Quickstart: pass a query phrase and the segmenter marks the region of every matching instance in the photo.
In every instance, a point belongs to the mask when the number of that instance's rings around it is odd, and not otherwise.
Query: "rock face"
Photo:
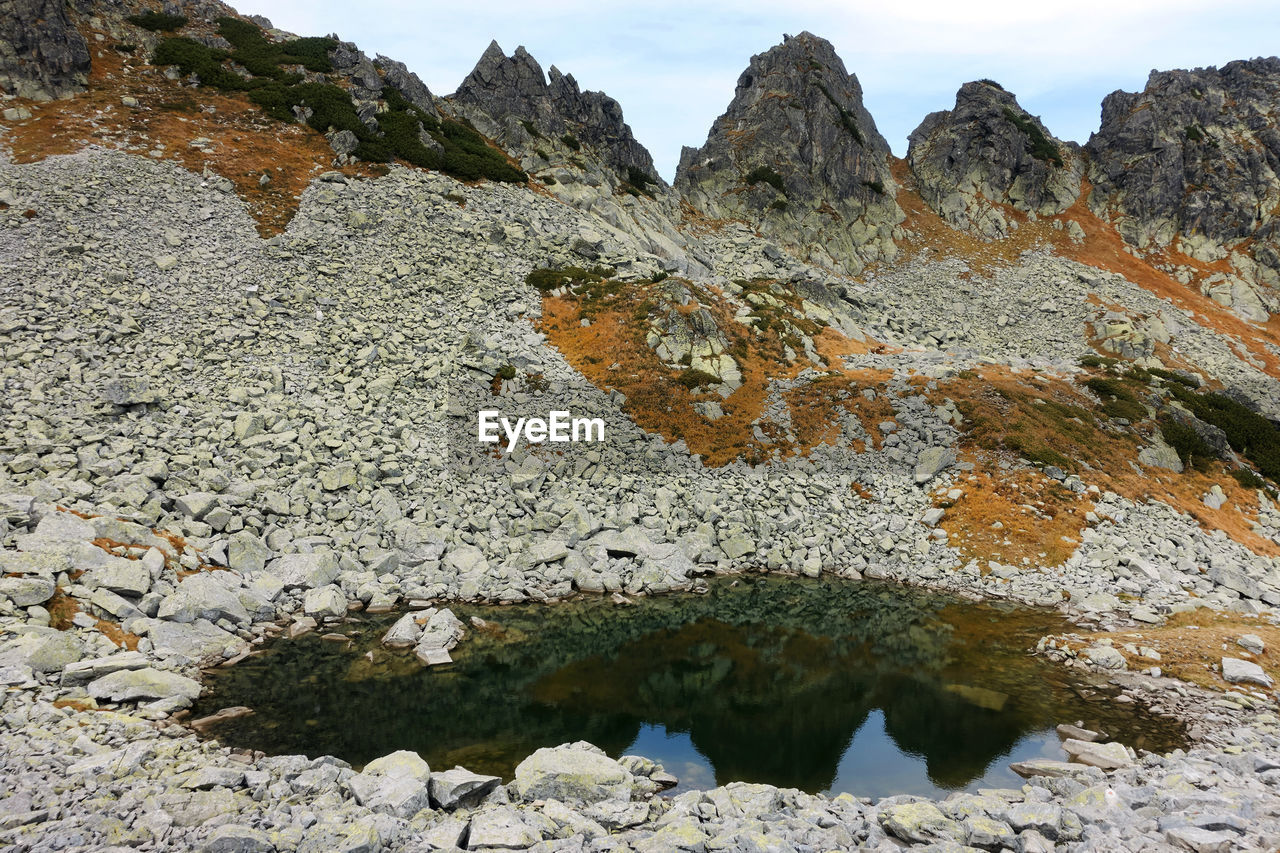
[[[84,38],[67,17],[68,4],[60,0],[0,0],[0,93],[42,101],[68,97],[84,89],[90,67],[90,54]]]
[[[521,45],[509,58],[495,40],[488,47],[476,66],[460,85],[452,98],[459,104],[477,108],[489,118],[493,127],[481,129],[503,142],[510,143],[504,136],[518,137],[517,128],[531,141],[541,136],[557,139],[569,133],[578,143],[592,146],[607,163],[624,175],[634,168],[659,181],[650,152],[636,141],[617,101],[601,92],[581,90],[573,76],[563,74],[553,65],[549,72],[549,82],[538,62]],[[532,132],[522,124],[531,122]]]
[[[1095,211],[1112,218],[1123,238],[1140,249],[1171,246],[1206,262],[1228,257],[1237,274],[1215,283],[1223,298],[1233,297],[1237,280],[1273,288],[1280,287],[1280,230],[1273,213],[1280,199],[1280,121],[1274,106],[1280,99],[1280,58],[1230,62],[1221,68],[1152,72],[1142,93],[1116,91],[1104,99],[1100,129],[1085,146],[1091,157],[1090,176],[1094,189],[1090,201]],[[1263,297],[1275,311],[1275,298],[1264,292]]]
[[[930,113],[909,137],[908,159],[921,197],[945,220],[958,227],[970,228],[989,238],[1007,235],[1010,226],[995,204],[1009,205],[1019,210],[1039,215],[1054,215],[1068,208],[1078,198],[1084,165],[1071,146],[1052,137],[1037,118],[1026,114],[1014,96],[992,81],[982,80],[961,86],[953,110]]]
[[[805,31],[754,57],[739,79],[730,107],[714,124],[702,148],[684,148],[675,184],[692,205],[714,218],[741,219],[806,260],[854,273],[870,262],[895,256],[894,231],[904,216],[895,199],[896,187],[888,166],[889,147],[862,103],[862,91],[856,76],[849,74],[830,43]]]

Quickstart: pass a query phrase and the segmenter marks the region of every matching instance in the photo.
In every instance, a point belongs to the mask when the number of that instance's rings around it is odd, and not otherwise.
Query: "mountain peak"
[[[1078,198],[1083,169],[1071,146],[1053,137],[1037,117],[1027,114],[1013,94],[990,79],[965,83],[957,92],[954,109],[929,114],[910,136],[907,157],[920,194],[930,207],[952,225],[971,229],[989,238],[1007,235],[1011,226],[998,205],[1007,205],[1029,214],[1052,215],[1062,212]]]
[[[895,187],[888,165],[889,147],[862,103],[862,89],[855,75],[848,73],[830,41],[804,31],[751,58],[739,78],[728,110],[715,122],[703,147],[684,149],[676,182],[694,205],[713,217],[742,219],[805,257],[853,272],[869,262],[894,255],[893,230],[903,215],[894,198]]]

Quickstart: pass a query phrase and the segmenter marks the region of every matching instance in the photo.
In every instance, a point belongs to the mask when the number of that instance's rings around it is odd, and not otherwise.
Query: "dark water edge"
[[[747,781],[818,792],[879,796],[903,793],[934,795],[965,788],[1021,786],[1006,764],[1033,757],[1063,758],[1053,726],[1080,721],[1134,747],[1164,752],[1187,744],[1182,724],[1109,700],[1112,688],[1028,654],[1040,636],[1069,628],[1055,612],[964,599],[872,581],[747,576],[712,580],[706,595],[679,594],[643,599],[626,608],[592,596],[552,605],[448,605],[463,619],[478,615],[493,627],[468,631],[450,666],[424,669],[410,652],[381,649],[379,640],[396,616],[362,617],[342,628],[350,643],[327,642],[316,635],[273,642],[265,654],[208,675],[196,716],[234,705],[249,705],[256,713],[223,723],[209,732],[224,744],[278,753],[333,754],[357,766],[396,749],[416,750],[437,770],[458,765],[510,779],[516,763],[539,747],[586,739],[615,756],[636,752],[659,761],[681,779],[680,790]]]

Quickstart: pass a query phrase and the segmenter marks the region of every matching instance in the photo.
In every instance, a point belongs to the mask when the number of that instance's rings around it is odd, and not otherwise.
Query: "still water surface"
[[[596,597],[568,603],[506,607],[452,606],[461,618],[480,615],[492,628],[469,631],[448,667],[424,669],[408,651],[383,650],[377,642],[395,617],[368,617],[344,627],[349,645],[309,636],[275,642],[264,655],[210,675],[196,715],[235,705],[250,706],[255,714],[224,723],[210,733],[224,743],[277,753],[332,754],[358,765],[397,749],[412,749],[439,770],[457,765],[510,779],[515,765],[536,748],[586,739],[615,756],[633,753],[656,759],[681,780],[678,791],[743,781],[853,795],[939,794],[958,789],[1021,786],[1007,763],[1034,757],[1063,758],[1053,726],[1078,721],[1136,747],[1165,751],[1186,743],[1180,725],[1110,701],[1106,689],[1026,653],[1040,636],[1066,628],[1056,614],[958,599],[874,582],[746,577],[713,581],[706,595],[667,595],[622,608]]]

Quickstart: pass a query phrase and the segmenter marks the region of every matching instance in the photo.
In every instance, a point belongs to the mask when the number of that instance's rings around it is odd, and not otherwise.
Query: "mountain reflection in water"
[[[562,604],[509,607],[452,606],[461,618],[479,614],[494,628],[470,631],[447,668],[423,669],[409,652],[383,650],[377,643],[392,619],[371,617],[348,630],[356,636],[350,647],[310,637],[275,643],[267,654],[211,675],[197,714],[247,704],[256,714],[226,722],[211,733],[224,743],[279,753],[334,754],[358,765],[399,748],[417,751],[436,769],[458,765],[510,779],[515,764],[539,747],[586,739],[615,756],[635,751],[664,763],[685,789],[739,781],[872,796],[1018,784],[1005,765],[1012,759],[1060,755],[1052,728],[1056,723],[1082,721],[1136,747],[1163,751],[1185,744],[1179,725],[1109,701],[1103,691],[1026,652],[1041,635],[1064,629],[1060,617],[1028,609],[964,602],[950,597],[871,582],[754,577],[713,581],[708,595],[666,595],[623,608],[596,598]]]

